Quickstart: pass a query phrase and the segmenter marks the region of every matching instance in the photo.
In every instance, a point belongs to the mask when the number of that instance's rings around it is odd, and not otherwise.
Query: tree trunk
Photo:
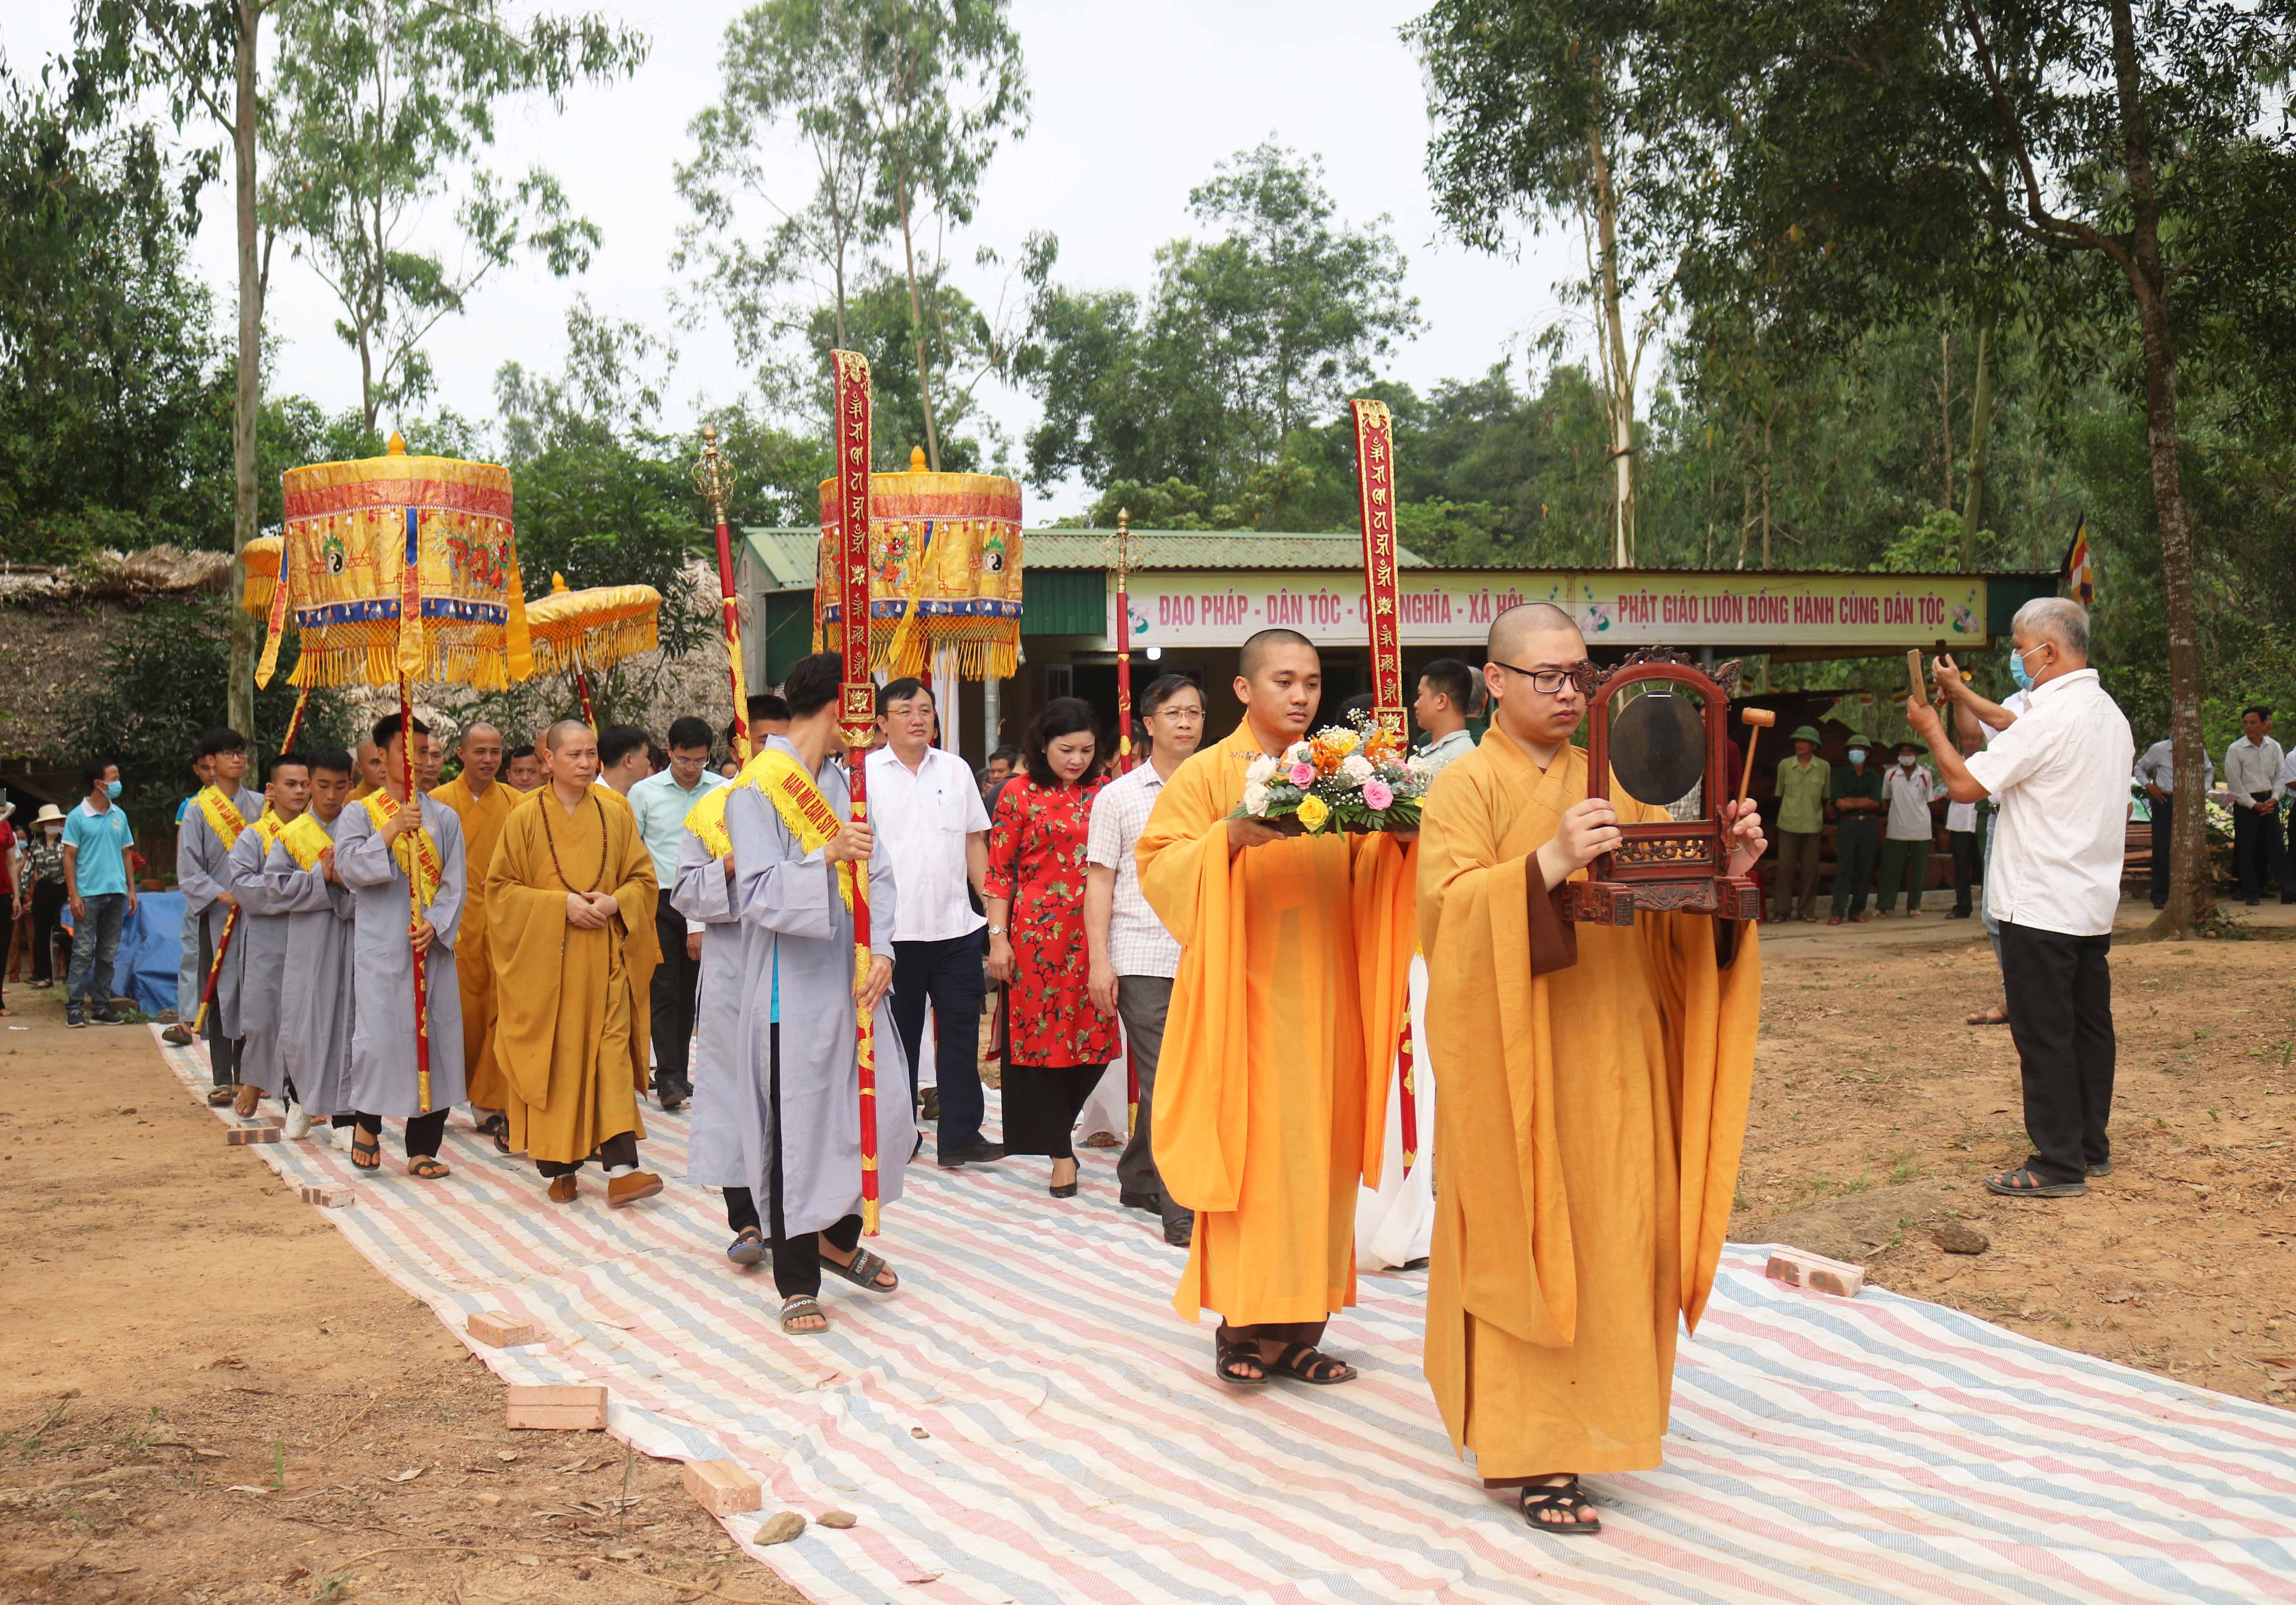
[[[931,472],[940,473],[940,458],[931,391],[923,343],[923,327],[917,274],[914,253],[909,192],[906,172],[896,184],[904,245],[915,360],[926,439],[928,465]]]
[[[1976,371],[1972,400],[1971,442],[1966,496],[1962,520],[1960,562],[1964,572],[1974,572],[1977,564],[1977,539],[1983,514],[1989,450],[1989,435],[1997,311],[1988,301],[1980,313],[1976,339]]]
[[[1598,121],[1588,138],[1599,243],[1598,265],[1604,334],[1609,349],[1611,450],[1616,478],[1614,564],[1620,568],[1635,567],[1636,524],[1634,473],[1635,419],[1634,374],[1629,367],[1623,325],[1618,262],[1616,195]],[[1596,95],[1600,99],[1600,69],[1598,65]]]
[[[1763,458],[1761,471],[1761,523],[1762,535],[1761,566],[1766,571],[1772,567],[1772,519],[1771,504],[1772,447],[1775,400],[1765,414],[1763,437]]]
[[[1940,333],[1941,370],[1940,383],[1940,403],[1941,423],[1940,445],[1943,465],[1943,496],[1940,506],[1949,508],[1955,502],[1953,478],[1952,434],[1950,421],[1950,327]]]
[[[239,311],[233,434],[234,463],[234,562],[226,713],[231,727],[255,741],[253,669],[257,652],[255,621],[235,604],[246,579],[242,551],[258,534],[258,449],[263,288],[259,271],[257,218],[257,113],[256,78],[260,9],[252,0],[238,0],[235,53],[234,164]]]

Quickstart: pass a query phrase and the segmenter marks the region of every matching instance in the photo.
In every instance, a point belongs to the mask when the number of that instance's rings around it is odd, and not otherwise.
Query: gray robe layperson
[[[700,838],[688,829],[681,832],[680,854],[668,901],[685,922],[703,924],[697,1021],[698,1040],[691,1067],[694,1091],[690,1125],[687,1179],[701,1182],[704,1174],[741,1176],[735,1185],[749,1186],[738,1134],[742,1100],[735,1087],[741,1067],[743,926],[733,911],[726,860],[713,857]]]
[[[337,874],[356,893],[355,1025],[345,1106],[363,1115],[405,1118],[419,1115],[408,883],[362,802],[348,803],[337,823]],[[422,800],[422,824],[437,845],[441,862],[440,889],[425,913],[437,933],[427,955],[425,979],[428,1003],[431,1112],[440,1113],[466,1099],[460,992],[453,948],[468,887],[464,848],[458,815],[426,797]]]
[[[861,1186],[853,918],[838,893],[836,872],[819,849],[805,853],[757,787],[731,787],[724,815],[736,869],[729,903],[742,923],[739,1046],[734,1074],[723,1077],[730,1106],[723,1119],[734,1142],[693,1147],[689,1179],[701,1184],[749,1189],[768,1238],[823,1231],[861,1212]],[[905,1065],[887,996],[874,1013],[880,1203],[890,1204],[902,1197],[904,1170],[917,1144]],[[880,835],[869,865],[872,951],[890,959],[896,889],[890,856]],[[850,819],[850,798],[842,767],[832,757],[815,776],[817,788],[840,818]],[[774,736],[767,745],[795,755],[788,741]],[[778,1171],[778,1223],[772,1210]]]
[[[196,920],[199,957],[193,1006],[195,1016],[230,910],[216,900],[230,888],[230,851],[213,829],[196,798],[185,811],[179,828],[176,860],[177,885],[184,897],[187,921]],[[238,1040],[242,1033],[240,1015],[240,989],[243,951],[237,933],[217,975],[216,992],[203,1032],[209,1045],[214,1086],[229,1089],[238,1082]],[[242,786],[232,800],[242,820],[250,827],[264,810],[262,795]],[[189,1029],[190,1017],[181,1022]]]
[[[326,881],[318,869],[302,870],[283,844],[273,846],[265,865],[275,899],[289,906],[283,915],[291,962],[283,971],[278,1055],[283,1078],[293,1085],[297,1103],[315,1119],[354,1113],[347,1095],[353,1031],[356,897],[348,886]],[[329,831],[339,839],[358,805],[348,804]]]
[[[241,914],[232,944],[241,978],[236,1000],[241,1035],[238,1078],[241,1084],[258,1087],[267,1098],[281,1099],[283,1086],[278,1057],[283,976],[288,951],[287,907],[283,906],[266,870],[273,846],[251,822],[228,854],[229,889],[240,903]]]

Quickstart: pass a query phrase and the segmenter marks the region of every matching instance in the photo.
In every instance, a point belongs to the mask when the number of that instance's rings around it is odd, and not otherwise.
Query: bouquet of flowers
[[[1349,727],[1330,727],[1291,746],[1280,757],[1259,754],[1248,764],[1243,800],[1233,817],[1257,819],[1307,835],[1414,830],[1419,826],[1421,804],[1433,774],[1423,759],[1409,754],[1403,740],[1360,712],[1351,715]]]

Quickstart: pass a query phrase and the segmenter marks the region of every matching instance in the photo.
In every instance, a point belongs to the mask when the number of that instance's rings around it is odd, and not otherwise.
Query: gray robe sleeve
[[[835,936],[838,901],[833,866],[827,863],[820,848],[802,854],[764,797],[752,786],[742,786],[728,800],[724,816],[736,868],[731,905],[741,920],[788,935],[827,940]]]
[[[184,894],[186,909],[195,914],[215,902],[228,888],[228,854],[196,802],[186,812],[178,836],[176,871],[178,889]]]
[[[300,867],[283,843],[272,845],[262,867],[262,882],[266,908],[261,911],[284,915],[323,911],[339,906],[348,909],[349,898],[332,895],[340,890],[328,883],[316,865],[307,870]]]
[[[705,925],[734,923],[738,918],[732,903],[733,886],[726,872],[726,862],[710,855],[707,848],[692,831],[682,831],[676,878],[668,892],[670,906],[687,920]]]
[[[422,819],[438,846],[442,865],[441,882],[438,894],[425,912],[441,945],[452,949],[467,894],[465,853],[458,819],[451,810],[425,801]],[[365,808],[347,810],[337,839],[336,862],[338,874],[347,885],[357,887],[375,887],[390,884],[398,869],[389,845],[376,831]]]
[[[233,846],[227,857],[228,887],[248,917],[271,916],[287,912],[272,899],[264,868],[268,851],[264,836],[250,826]]]

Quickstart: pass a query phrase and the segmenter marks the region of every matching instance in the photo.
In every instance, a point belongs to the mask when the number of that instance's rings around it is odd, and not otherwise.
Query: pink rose
[[[1289,772],[1289,779],[1292,785],[1303,790],[1311,786],[1316,777],[1316,772],[1312,763],[1303,761],[1293,765]]]
[[[1365,805],[1375,811],[1383,811],[1392,805],[1395,799],[1391,787],[1384,782],[1375,778],[1365,782],[1363,790],[1363,796]]]

